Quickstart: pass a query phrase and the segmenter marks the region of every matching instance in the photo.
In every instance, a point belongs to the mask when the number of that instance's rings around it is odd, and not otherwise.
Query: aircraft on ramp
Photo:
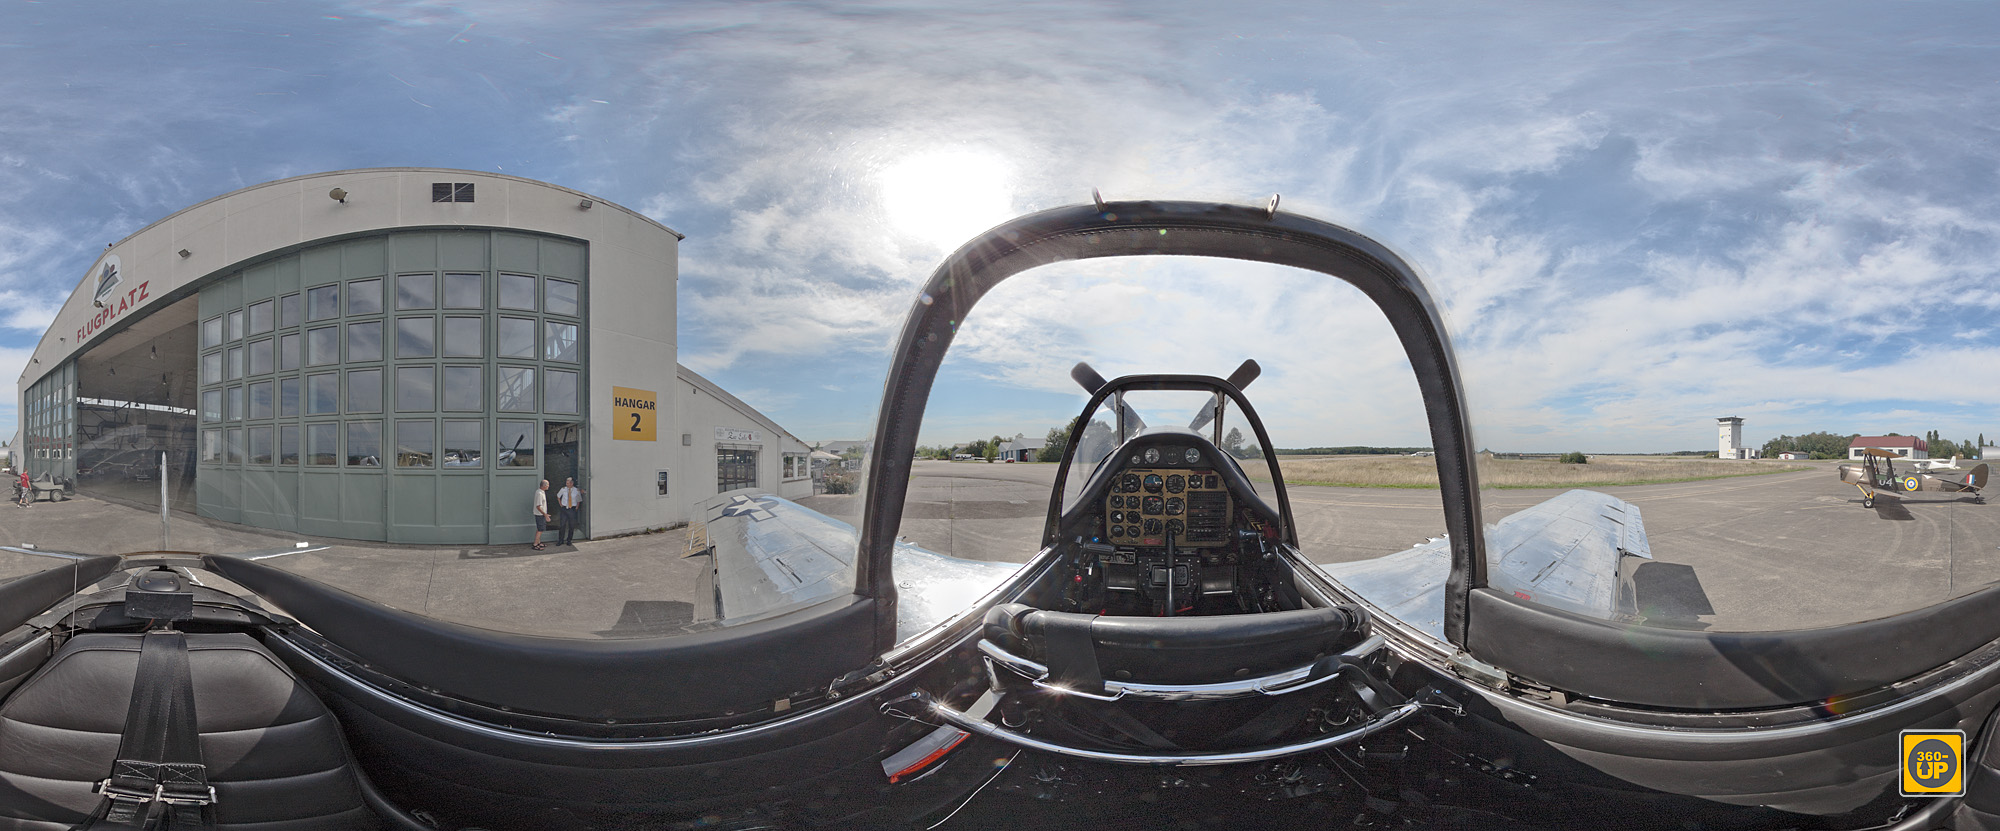
[[[1863,494],[1862,507],[1872,508],[1877,496],[1901,497],[1906,494],[1925,492],[1970,493],[1975,503],[1984,504],[1982,491],[1988,481],[1990,468],[1985,464],[1977,464],[1962,477],[1933,472],[1948,469],[1956,470],[1957,457],[1953,457],[1949,465],[1930,465],[1917,472],[1897,473],[1893,462],[1901,457],[1892,452],[1874,448],[1862,449],[1862,465],[1839,465],[1840,480],[1853,485]]]

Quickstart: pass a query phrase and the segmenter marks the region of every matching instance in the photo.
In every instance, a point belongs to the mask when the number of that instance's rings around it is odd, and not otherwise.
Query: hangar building
[[[181,210],[107,247],[58,314],[20,378],[21,463],[31,475],[73,479],[80,492],[155,504],[163,478],[173,505],[215,519],[313,536],[408,543],[485,544],[523,542],[532,534],[531,496],[538,480],[574,476],[587,492],[584,535],[608,536],[685,522],[693,504],[724,489],[754,485],[789,496],[809,495],[807,446],[754,410],[676,363],[675,329],[678,233],[642,215],[578,191],[516,177],[463,170],[390,168],[313,174],[248,187]]]

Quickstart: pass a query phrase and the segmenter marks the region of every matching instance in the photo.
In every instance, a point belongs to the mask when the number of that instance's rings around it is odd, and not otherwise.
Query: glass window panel
[[[500,274],[498,278],[498,306],[502,308],[532,310],[536,308],[535,300],[536,278],[531,275],[509,274]]]
[[[268,419],[273,417],[274,411],[274,383],[268,380],[254,383],[248,385],[249,409],[249,419]]]
[[[302,321],[302,315],[301,296],[297,293],[286,295],[279,300],[279,325],[286,328],[298,326]]]
[[[442,466],[446,468],[478,468],[482,466],[483,439],[483,422],[474,420],[448,420],[443,423],[443,445]]]
[[[545,374],[544,388],[545,392],[545,411],[559,413],[577,413],[577,386],[578,374],[574,372],[554,370],[547,370]]]
[[[449,273],[444,276],[444,307],[449,308],[462,308],[479,309],[485,306],[483,295],[484,274],[476,273]]]
[[[245,335],[245,319],[243,310],[236,310],[227,313],[227,340],[232,341],[240,340]]]
[[[436,276],[427,272],[420,274],[401,274],[396,277],[397,293],[396,308],[402,310],[435,308]]]
[[[275,370],[274,340],[266,338],[249,343],[248,350],[249,374],[253,375],[270,374]]]
[[[578,360],[577,337],[577,326],[573,324],[552,322],[545,322],[545,339],[546,359],[559,361],[574,362]]]
[[[505,357],[536,358],[535,330],[536,325],[533,319],[501,317],[498,324],[498,356]]]
[[[297,370],[300,366],[300,353],[302,338],[300,333],[287,333],[279,337],[278,354],[279,370],[284,371]]]
[[[275,432],[273,426],[253,426],[247,429],[248,464],[269,465],[273,462]]]
[[[518,367],[499,367],[497,381],[497,409],[504,411],[523,411],[532,412],[536,410],[535,381],[535,372],[534,368]]]
[[[205,463],[220,463],[223,459],[221,430],[216,429],[202,430],[201,461]]]
[[[444,368],[444,393],[443,410],[453,410],[479,411],[483,408],[483,368],[475,366],[450,366]]]
[[[306,335],[306,363],[310,366],[315,366],[335,364],[339,362],[339,334],[338,327],[329,326],[307,330]]]
[[[231,421],[242,420],[245,412],[245,400],[243,386],[227,388],[227,418]]]
[[[230,347],[227,351],[227,378],[232,381],[243,377],[245,364],[243,347]]]
[[[535,468],[536,442],[536,421],[498,421],[497,426],[498,432],[496,444],[496,467],[514,467]]]
[[[396,425],[396,466],[400,468],[434,468],[435,437],[436,429],[432,419],[416,420],[397,420]]]
[[[223,342],[223,319],[220,315],[202,322],[201,341],[202,348],[208,348],[218,346]]]
[[[347,372],[347,400],[346,413],[367,413],[380,412],[382,408],[382,369],[369,369],[367,370],[351,370]]]
[[[396,409],[400,411],[431,411],[435,405],[435,366],[405,366],[396,368]]]
[[[347,284],[347,315],[360,315],[381,313],[383,306],[383,294],[382,279],[373,279],[352,281]]]
[[[289,417],[298,416],[301,411],[301,380],[297,378],[285,378],[278,381],[278,416],[283,417]]]
[[[338,399],[339,383],[337,374],[331,373],[314,374],[307,378],[306,403],[306,414],[326,414],[338,412]]]
[[[272,331],[275,327],[275,300],[265,300],[249,305],[248,310],[249,334],[254,335]]]
[[[224,431],[225,437],[226,454],[225,461],[230,464],[241,464],[243,460],[243,430],[239,428],[230,428]]]
[[[222,389],[213,389],[202,392],[202,420],[212,422],[222,420],[223,394]]]
[[[347,360],[351,362],[381,360],[383,356],[382,329],[382,321],[371,321],[346,324],[347,336]]]
[[[545,311],[551,314],[574,316],[578,315],[578,283],[550,278],[545,280]]]
[[[483,318],[475,317],[447,317],[444,321],[444,345],[443,353],[445,357],[483,357]]]
[[[296,425],[279,425],[278,430],[278,456],[277,463],[283,465],[297,465],[300,460],[300,427]]]
[[[223,380],[223,356],[221,352],[207,354],[202,357],[202,383],[207,384],[219,383]],[[34,405],[39,409],[42,405],[38,403]]]
[[[327,422],[304,425],[308,441],[307,465],[329,466],[337,464],[338,454],[338,423]]]
[[[402,358],[427,358],[435,355],[435,318],[428,316],[423,317],[401,318],[397,319],[397,357]]]
[[[339,284],[311,288],[306,292],[307,300],[307,321],[314,321],[334,318],[340,316],[339,303]]]
[[[380,467],[380,422],[346,422],[346,465],[358,467]]]

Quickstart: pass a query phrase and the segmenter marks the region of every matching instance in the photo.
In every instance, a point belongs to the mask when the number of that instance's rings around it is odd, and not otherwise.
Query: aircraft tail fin
[[[1989,475],[1989,466],[1983,463],[1975,466],[1967,477],[1966,484],[1969,488],[1976,491],[1981,490],[1986,486]]]

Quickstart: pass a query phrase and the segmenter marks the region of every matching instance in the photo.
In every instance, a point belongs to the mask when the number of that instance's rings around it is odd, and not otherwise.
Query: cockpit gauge
[[[1148,535],[1156,535],[1161,533],[1162,524],[1161,520],[1155,519],[1146,519],[1144,522],[1144,533]]]
[[[1184,457],[1186,462],[1191,465],[1199,463],[1201,456],[1200,451],[1196,448],[1189,447],[1185,450]]]
[[[1185,533],[1185,525],[1182,520],[1177,519],[1167,520],[1166,527],[1168,532],[1177,536]]]
[[[1141,456],[1135,453],[1130,460],[1130,465],[1136,466],[1141,463]]]
[[[1113,511],[1110,516],[1112,524],[1124,523],[1124,514],[1120,511]]]
[[[1156,515],[1163,513],[1163,503],[1161,497],[1155,496],[1148,496],[1144,498],[1143,509],[1143,513]]]
[[[1183,476],[1179,474],[1171,474],[1166,477],[1165,486],[1166,491],[1170,493],[1180,493],[1184,490],[1185,484]]]
[[[1128,493],[1135,493],[1139,491],[1141,486],[1141,480],[1139,475],[1134,473],[1127,473],[1122,476],[1119,485],[1119,490]]]
[[[1184,509],[1184,504],[1182,499],[1178,497],[1170,497],[1165,500],[1164,507],[1164,513],[1168,515],[1180,515]]]
[[[1161,458],[1161,454],[1159,448],[1147,448],[1144,452],[1144,459],[1147,464],[1158,464]]]
[[[1152,493],[1158,493],[1162,490],[1163,484],[1163,478],[1158,474],[1148,474],[1144,477],[1143,486],[1146,491]]]

